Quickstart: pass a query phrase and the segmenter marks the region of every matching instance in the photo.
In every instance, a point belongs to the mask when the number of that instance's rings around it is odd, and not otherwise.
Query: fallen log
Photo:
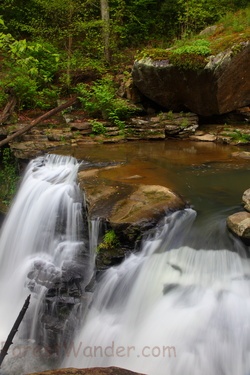
[[[29,304],[31,295],[29,295],[25,301],[25,302],[14,324],[3,347],[0,354],[0,367],[5,357],[8,353],[8,350],[10,346],[13,342],[12,341],[15,335],[18,330],[19,326],[22,321],[27,309],[28,309]]]
[[[17,137],[29,131],[29,130],[43,121],[58,113],[74,104],[78,101],[78,97],[75,97],[68,100],[68,101],[49,111],[44,114],[31,122],[31,123],[25,126],[14,133],[6,137],[4,140],[0,141],[0,147],[8,143]]]

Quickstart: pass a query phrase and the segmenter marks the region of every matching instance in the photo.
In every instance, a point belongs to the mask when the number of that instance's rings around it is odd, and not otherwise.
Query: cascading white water
[[[157,229],[142,245],[141,254],[133,254],[120,265],[109,269],[98,283],[90,310],[79,336],[75,338],[65,354],[66,360],[61,366],[87,367],[116,365],[149,374],[161,375],[201,375],[250,375],[250,265],[245,253],[246,247],[222,233],[219,224],[221,217],[211,225],[207,223],[200,229],[195,228],[196,214],[194,210],[185,210],[166,217],[164,227]],[[44,329],[44,322],[40,322],[42,302],[49,289],[61,280],[65,269],[71,272],[79,271],[74,262],[80,251],[84,265],[80,267],[80,274],[86,274],[85,286],[93,273],[90,265],[93,255],[87,252],[88,246],[91,252],[97,245],[98,221],[91,223],[89,233],[90,243],[89,247],[83,233],[89,231],[83,225],[81,193],[76,183],[78,164],[74,158],[49,155],[38,158],[30,163],[15,201],[1,230],[0,245],[0,340],[4,342],[27,295],[32,291],[32,301],[19,336],[21,345],[27,346],[27,339],[51,340],[47,331],[38,334],[39,327]],[[32,364],[37,354],[32,350],[28,352],[24,363],[19,361],[19,351],[12,351],[2,369],[4,374],[17,374],[46,369],[48,354],[45,349],[44,356],[37,366]],[[52,309],[57,309],[52,302]]]
[[[244,254],[247,248],[231,237],[232,245],[230,250],[221,248],[222,239],[216,248],[203,250],[184,245],[187,238],[191,238],[196,216],[194,210],[188,209],[167,217],[162,230],[158,230],[155,235],[143,244],[143,251],[138,255],[132,255],[121,264],[108,270],[101,281],[96,291],[91,309],[80,333],[75,339],[62,366],[69,367],[119,366],[146,374],[163,375],[246,375],[250,373],[250,262]],[[206,245],[208,240],[204,238]]]
[[[76,159],[57,155],[48,155],[37,158],[29,163],[18,193],[1,230],[0,243],[0,299],[1,303],[0,312],[0,339],[2,343],[6,340],[8,334],[27,296],[31,293],[31,304],[25,316],[26,320],[25,329],[22,329],[20,335],[26,339],[36,339],[38,327],[41,323],[39,313],[41,309],[40,303],[46,291],[57,282],[59,282],[69,264],[80,261],[75,258],[81,254],[83,264],[81,269],[84,273],[84,266],[89,267],[88,260],[88,246],[85,242],[84,233],[89,230],[84,227],[82,213],[83,200],[81,191],[76,181],[79,165]],[[39,332],[39,337],[44,336],[43,340],[46,340],[46,333]],[[17,374],[21,373],[21,368]]]

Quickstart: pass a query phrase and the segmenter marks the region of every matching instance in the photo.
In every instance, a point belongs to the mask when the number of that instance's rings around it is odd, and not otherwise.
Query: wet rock
[[[246,211],[250,212],[250,189],[248,189],[243,193],[242,200],[243,201],[245,210],[248,210]]]
[[[231,112],[239,108],[249,106],[250,102],[249,58],[250,52],[250,42],[245,42],[234,46],[230,49],[222,52],[215,56],[210,56],[208,63],[203,69],[195,70],[185,70],[169,64],[167,60],[161,61],[155,61],[149,58],[136,61],[133,68],[133,77],[134,83],[142,94],[157,104],[165,108],[177,111],[187,108],[191,111],[200,115],[207,116],[216,115]]]
[[[164,285],[163,290],[163,295],[164,295],[170,292],[179,287],[179,284],[175,283],[170,283],[172,284],[168,284]]]
[[[38,284],[39,285],[46,286],[47,288],[57,284],[60,282],[61,274],[60,270],[53,265],[52,263],[42,260],[35,260],[32,267],[27,276],[32,282],[29,282],[29,285],[32,289],[34,285],[34,282]]]
[[[143,234],[155,226],[168,210],[173,210],[183,209],[186,204],[181,197],[166,187],[157,185],[146,185],[140,183],[143,176],[133,175],[134,178],[121,177],[114,180],[106,177],[102,177],[102,173],[112,170],[116,170],[120,166],[115,166],[78,172],[78,177],[81,187],[85,192],[88,208],[89,218],[92,219],[99,217],[105,230],[114,230],[118,240],[122,246],[114,246],[104,251],[98,250],[96,261],[98,271],[112,265],[120,263],[124,259],[125,255],[135,249],[135,245],[141,241]],[[117,176],[120,174],[117,170]]]
[[[85,130],[89,130],[90,132],[92,131],[92,127],[90,122],[84,121],[86,122],[77,122],[71,123],[71,130],[80,130],[78,131]]]
[[[229,216],[227,220],[227,225],[230,231],[232,231],[235,235],[239,237],[243,240],[249,243],[250,239],[250,213],[248,212],[239,212]]]
[[[121,229],[131,241],[135,241],[135,233],[139,227],[143,228],[146,230],[156,223],[164,215],[167,210],[175,210],[180,208],[184,208],[184,203],[182,199],[169,189],[163,186],[153,185],[137,185],[133,192],[119,201],[114,205],[111,213],[109,219],[111,226],[117,229]]]
[[[27,375],[144,375],[132,371],[117,367],[107,367],[103,368],[99,367],[98,367],[93,368],[78,369],[70,368],[54,370],[51,370],[29,374]]]
[[[198,135],[195,134],[195,135],[190,136],[190,139],[195,141],[208,142],[213,142],[217,140],[216,136],[212,134],[208,134]]]
[[[232,153],[232,156],[235,157],[246,159],[250,159],[250,152],[244,151],[239,151],[241,152],[236,152]]]

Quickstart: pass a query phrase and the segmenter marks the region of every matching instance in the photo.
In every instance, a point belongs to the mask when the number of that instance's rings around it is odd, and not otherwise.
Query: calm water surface
[[[156,141],[151,142],[137,142],[117,144],[85,145],[80,148],[65,148],[56,152],[76,157],[97,165],[104,163],[119,163],[121,167],[102,172],[103,177],[130,183],[157,184],[167,186],[183,196],[198,211],[217,211],[222,209],[240,207],[242,194],[250,185],[250,159],[237,158],[232,156],[232,152],[243,151],[250,151],[250,146],[239,147],[212,143],[180,141]]]

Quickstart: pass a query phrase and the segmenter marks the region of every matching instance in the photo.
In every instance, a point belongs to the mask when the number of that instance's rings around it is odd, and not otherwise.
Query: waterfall
[[[43,348],[56,346],[64,334],[67,340],[74,323],[70,318],[70,314],[80,303],[81,291],[88,282],[91,274],[91,258],[89,254],[88,229],[83,216],[83,199],[81,190],[76,181],[79,164],[75,158],[55,155],[46,155],[35,159],[29,163],[19,190],[1,230],[0,241],[0,299],[1,303],[0,312],[0,341],[4,342],[27,296],[31,293],[31,303],[19,331],[19,337],[15,338],[15,342],[27,347],[27,342],[42,346]],[[17,365],[16,373],[29,372],[25,365],[22,370],[12,348],[8,358],[11,363]],[[15,373],[15,370],[7,369],[6,374]],[[4,362],[3,369],[10,364]],[[64,319],[59,318],[64,314]]]
[[[74,340],[66,355],[63,367],[72,367],[119,366],[142,373],[156,375],[245,375],[250,373],[250,260],[246,257],[247,248],[234,238],[224,234],[225,228],[221,228],[220,239],[217,248],[215,239],[211,238],[211,243],[213,247],[209,249],[206,234],[216,227],[217,231],[219,227],[212,218],[212,225],[204,231],[205,248],[192,239],[197,232],[196,223],[196,212],[190,208],[166,217],[163,226],[143,242],[141,253],[129,256],[120,266],[109,268],[99,283],[95,292],[92,306],[79,334]],[[222,247],[223,241],[225,246],[231,243],[230,248]]]
[[[248,375],[250,370],[250,271],[249,248],[229,234],[226,230],[224,213],[217,213],[208,220],[201,217],[192,209],[187,209],[167,215],[162,222],[143,239],[140,252],[130,255],[119,265],[110,268],[100,275],[94,289],[93,266],[100,227],[99,219],[88,222],[83,210],[84,198],[76,180],[79,164],[75,158],[47,154],[30,162],[16,197],[1,229],[0,240],[0,340],[4,342],[28,294],[32,294],[31,303],[8,357],[1,369],[1,375],[18,375],[54,367],[74,367],[119,366],[150,375]],[[90,293],[95,290],[89,305]]]

